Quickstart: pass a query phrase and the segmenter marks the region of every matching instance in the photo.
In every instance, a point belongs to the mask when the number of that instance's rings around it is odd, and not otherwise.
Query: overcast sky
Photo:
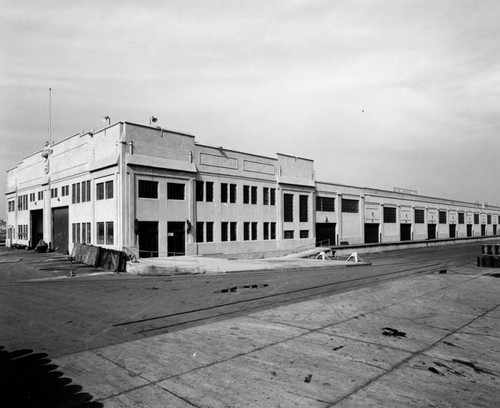
[[[6,170],[43,146],[48,137],[49,88],[52,88],[52,138],[56,141],[82,130],[103,127],[102,116],[109,115],[113,121],[127,121],[148,124],[151,114],[159,118],[159,126],[196,135],[197,142],[274,157],[276,151],[314,159],[317,180],[392,190],[394,186],[416,190],[421,194],[470,201],[500,203],[499,173],[500,153],[500,0],[342,0],[249,0],[82,1],[0,0],[0,218],[5,217]]]

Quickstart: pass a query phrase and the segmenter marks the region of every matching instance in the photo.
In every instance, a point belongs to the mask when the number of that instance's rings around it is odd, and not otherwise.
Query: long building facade
[[[7,246],[22,245],[34,247],[42,238],[53,251],[71,252],[74,243],[86,243],[129,252],[140,257],[223,254],[240,255],[254,253],[271,256],[313,247],[318,241],[324,245],[361,244],[490,236],[499,235],[500,207],[417,195],[411,192],[396,192],[316,181],[313,160],[284,154],[268,157],[196,143],[194,136],[165,129],[126,122],[118,122],[98,131],[79,133],[52,144],[24,159],[7,173]]]

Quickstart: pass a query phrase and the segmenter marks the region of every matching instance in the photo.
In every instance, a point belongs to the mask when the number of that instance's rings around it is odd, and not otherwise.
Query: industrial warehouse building
[[[258,253],[262,255],[276,255],[314,246],[318,242],[328,245],[381,243],[489,236],[498,234],[500,207],[422,196],[410,191],[388,191],[315,181],[314,160],[283,154],[267,157],[197,143],[192,135],[126,122],[118,122],[98,131],[79,133],[46,147],[23,160],[7,173],[7,246],[22,245],[34,247],[41,238],[54,250],[61,252],[71,251],[74,243],[86,243],[133,253],[141,257],[185,255]]]

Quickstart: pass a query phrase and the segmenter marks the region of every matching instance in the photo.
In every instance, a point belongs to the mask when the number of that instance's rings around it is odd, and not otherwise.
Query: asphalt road
[[[233,273],[218,275],[199,275],[159,277],[140,277],[123,274],[108,274],[74,278],[52,279],[63,276],[70,270],[66,259],[52,255],[4,249],[0,250],[0,345],[12,350],[29,349],[55,357],[155,335],[270,308],[288,303],[329,295],[368,285],[375,286],[379,282],[419,273],[438,273],[443,269],[453,274],[453,267],[476,264],[476,257],[481,251],[481,244],[473,243],[412,250],[394,251],[362,256],[373,265],[345,268],[320,267],[303,270],[282,270]],[[96,272],[91,268],[79,266],[78,272]],[[47,279],[35,281],[31,279]]]

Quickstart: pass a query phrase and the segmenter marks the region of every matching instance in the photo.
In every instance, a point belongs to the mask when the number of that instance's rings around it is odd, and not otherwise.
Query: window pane
[[[257,204],[257,188],[256,186],[252,186],[251,189],[251,203],[253,204]]]
[[[284,194],[284,221],[287,222],[293,222],[293,194]]]
[[[294,237],[294,231],[292,230],[287,230],[285,231],[284,232],[284,239],[293,239]]]
[[[185,185],[184,184],[176,183],[167,183],[167,199],[172,200],[184,200],[184,189]]]
[[[439,223],[442,224],[446,224],[447,222],[447,212],[445,211],[439,211]]]
[[[114,223],[112,222],[106,222],[106,244],[111,245],[115,244],[114,243]]]
[[[275,205],[276,203],[276,190],[275,188],[271,188],[270,191],[270,203],[271,205]]]
[[[97,244],[104,244],[104,222],[98,222],[97,225]]]
[[[203,201],[204,195],[204,182],[202,181],[196,181],[196,201]]]
[[[299,221],[302,222],[308,222],[308,196],[304,195],[300,195],[299,198]]]
[[[231,222],[230,225],[230,240],[232,241],[236,241],[237,239],[237,222]]]
[[[196,225],[196,242],[203,242],[204,238],[204,222],[197,222]]]
[[[269,189],[268,187],[264,187],[263,190],[263,205],[269,205]]]
[[[206,225],[206,241],[209,242],[213,242],[213,222],[207,222]]]
[[[221,183],[221,202],[223,203],[227,203],[228,201],[228,184],[226,183]]]
[[[359,213],[359,201],[357,200],[346,199],[342,199],[342,212],[347,213]]]
[[[415,209],[415,223],[417,223],[421,224],[425,223],[425,211],[421,209]]]
[[[245,204],[249,204],[250,200],[250,186],[246,185],[244,185],[243,188],[243,203]]]
[[[384,223],[396,223],[396,208],[388,207],[384,207],[383,212],[384,219]]]
[[[333,212],[335,211],[335,199],[330,197],[318,197],[320,196],[316,197],[316,211]]]
[[[103,200],[104,198],[104,183],[97,183],[96,186],[96,199],[99,200]],[[74,190],[75,186],[74,184],[73,186],[73,190]],[[73,196],[75,194],[73,191]]]
[[[263,225],[263,238],[264,240],[268,240],[269,238],[269,222],[264,222]]]
[[[113,198],[113,181],[107,181],[105,184],[105,195],[106,199],[110,199]]]
[[[258,223],[256,222],[252,222],[252,240],[257,240],[257,227]]]
[[[308,238],[309,236],[309,231],[307,230],[300,230],[300,238]]]
[[[250,238],[250,223],[248,222],[244,222],[244,240],[249,240]]]
[[[213,182],[208,182],[207,180],[206,185],[206,201],[209,202],[213,202]]]
[[[237,185],[235,184],[230,184],[230,203],[236,203],[237,199]]]
[[[228,222],[222,222],[221,225],[221,241],[228,241]]]
[[[141,198],[146,198],[157,199],[158,197],[158,182],[156,181],[144,180],[139,180],[138,183],[138,190],[139,188],[138,197]]]

